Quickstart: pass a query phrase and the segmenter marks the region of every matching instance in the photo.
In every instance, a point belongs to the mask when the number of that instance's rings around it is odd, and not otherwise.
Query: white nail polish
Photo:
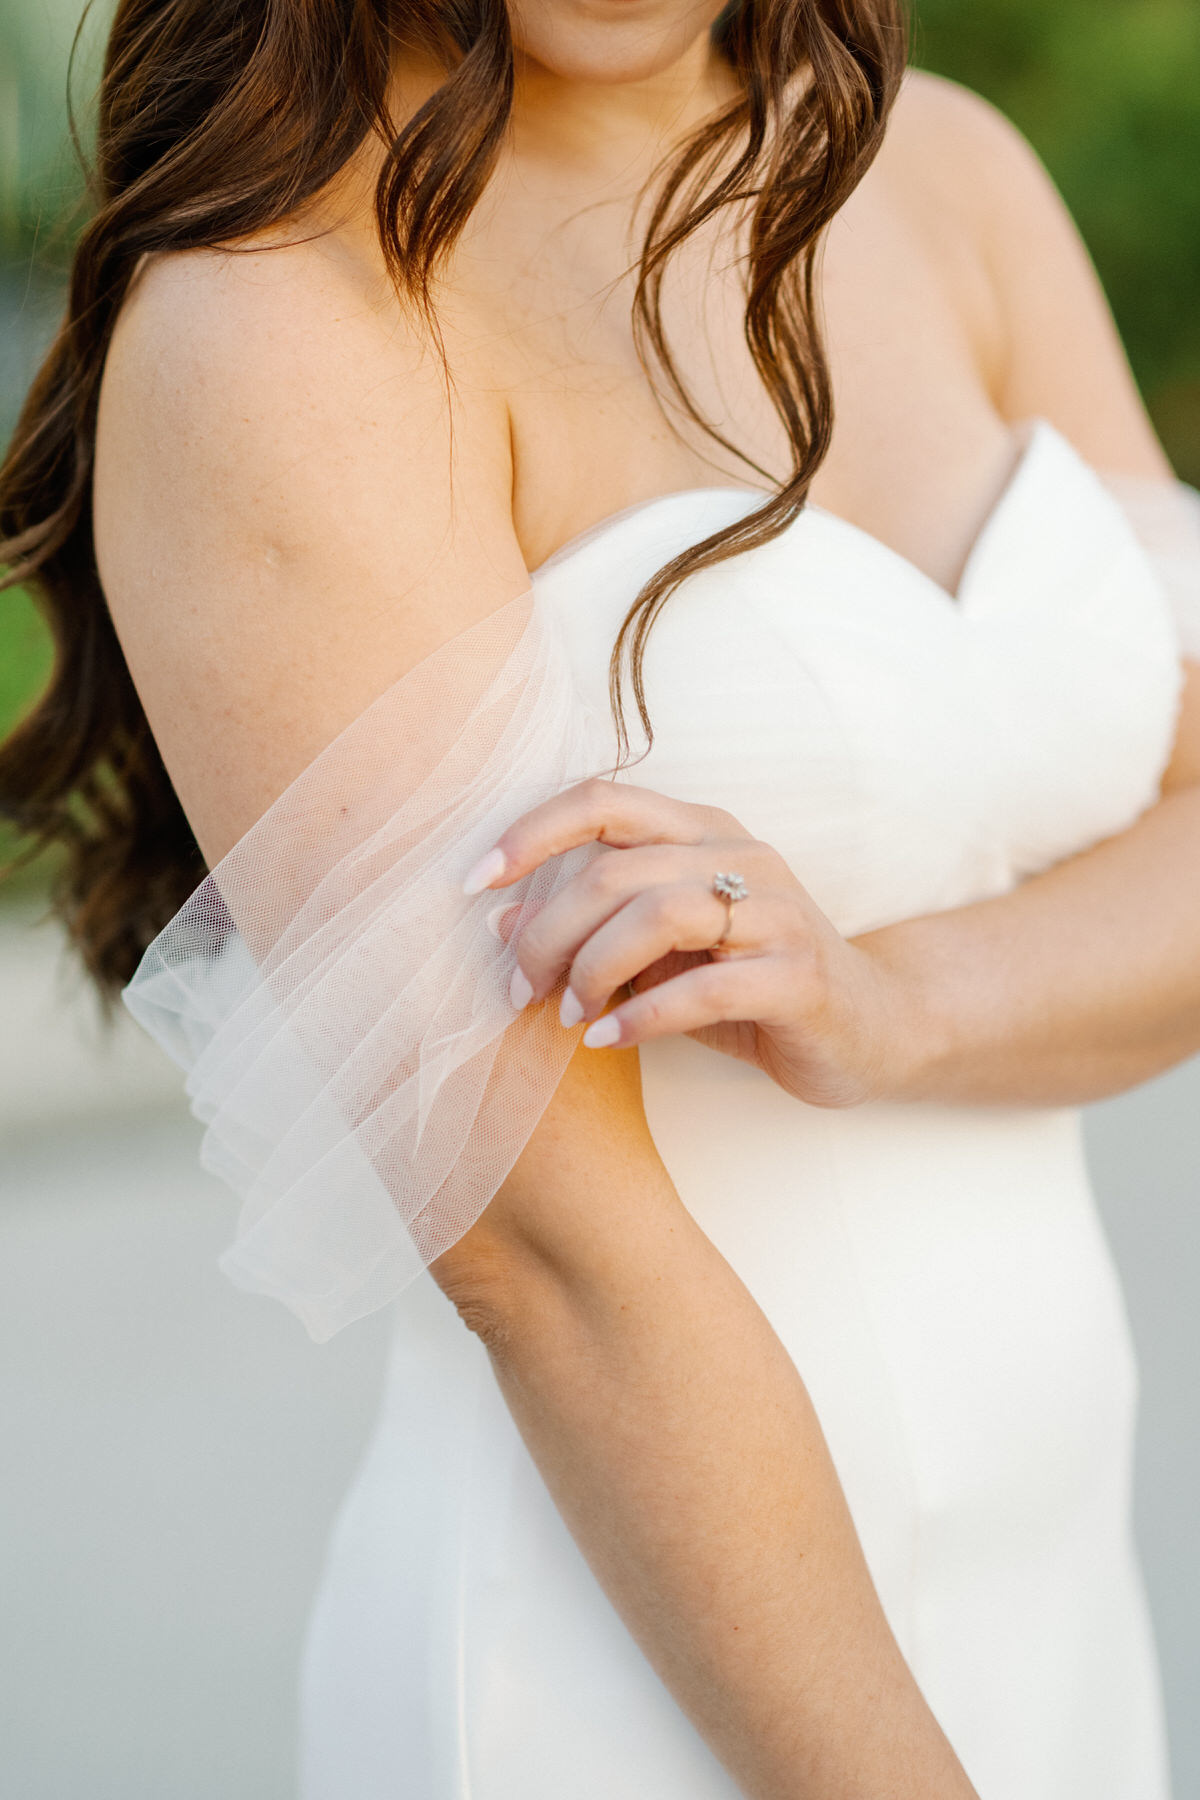
[[[568,985],[562,996],[560,1004],[560,1021],[563,1027],[570,1028],[581,1022],[584,1016],[584,1009],[571,987]]]
[[[533,997],[533,988],[521,969],[518,965],[513,972],[510,983],[510,1000],[514,1009],[518,1011],[524,1008]]]
[[[497,848],[493,848],[477,861],[465,878],[462,891],[467,896],[474,896],[490,886],[503,874],[505,867],[504,853]]]
[[[491,908],[485,916],[484,923],[489,933],[502,942],[506,941],[501,928],[501,924],[506,915],[510,913],[514,914],[520,910],[520,903],[505,902]]]
[[[583,1044],[588,1047],[608,1047],[618,1042],[621,1030],[620,1020],[612,1013],[603,1015],[592,1023],[583,1036]]]

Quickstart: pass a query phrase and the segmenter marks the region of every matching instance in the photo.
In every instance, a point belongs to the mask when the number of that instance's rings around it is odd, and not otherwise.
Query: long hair
[[[110,997],[130,976],[145,947],[204,875],[202,858],[147,724],[107,610],[92,542],[91,499],[98,392],[115,320],[141,260],[152,253],[230,246],[289,219],[331,181],[373,134],[385,149],[374,202],[379,238],[397,288],[431,314],[431,285],[487,184],[510,121],[514,55],[505,0],[120,0],[106,48],[89,219],[74,248],[65,318],[29,392],[0,474],[0,585],[28,585],[49,621],[56,651],[52,677],[40,700],[0,748],[0,811],[33,846],[60,850],[55,906],[100,990]],[[648,743],[653,735],[642,682],[643,647],[657,614],[684,577],[778,535],[798,513],[831,438],[832,389],[817,316],[815,269],[821,234],[876,155],[908,54],[901,0],[732,0],[713,26],[714,42],[738,77],[738,97],[686,140],[656,179],[632,303],[635,343],[649,375],[652,363],[689,416],[719,443],[741,456],[698,412],[675,368],[661,318],[662,276],[673,251],[724,209],[737,208],[749,224],[744,338],[787,436],[791,465],[787,478],[759,509],[675,556],[640,589],[613,647],[609,686],[622,756],[629,751],[622,695],[626,671]],[[386,106],[394,47],[401,40],[436,56],[447,77],[413,116],[397,127]]]

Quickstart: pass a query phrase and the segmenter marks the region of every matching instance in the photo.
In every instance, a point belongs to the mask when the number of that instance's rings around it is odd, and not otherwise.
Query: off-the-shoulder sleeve
[[[517,930],[595,853],[593,846],[558,857],[512,888],[464,897],[463,876],[510,822],[538,801],[606,767],[612,737],[580,700],[561,642],[530,591],[444,645],[381,695],[298,777],[216,867],[147,951],[123,997],[129,1010],[185,1069],[192,1110],[206,1127],[201,1158],[243,1198],[238,1230],[220,1265],[239,1286],[284,1300],[318,1341],[392,1299],[471,1226],[510,1170],[554,1093],[579,1034],[562,1028],[552,1001],[514,1015],[507,993],[516,955],[487,923],[499,902],[521,903]]]
[[[1125,512],[1142,547],[1157,572],[1171,604],[1178,631],[1180,647],[1185,657],[1200,661],[1200,492],[1182,481],[1149,479],[1103,473],[1101,479]]]

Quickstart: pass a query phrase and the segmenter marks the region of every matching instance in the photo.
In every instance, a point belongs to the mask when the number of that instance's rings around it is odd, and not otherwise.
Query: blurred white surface
[[[214,1268],[232,1226],[234,1199],[196,1166],[198,1130],[181,1105],[179,1075],[124,1021],[110,1041],[99,1035],[85,995],[65,1000],[52,932],[0,915],[0,1444],[0,1798],[13,1800],[285,1800],[293,1791],[294,1688],[300,1636],[330,1522],[370,1426],[387,1326],[386,1315],[367,1320],[318,1348],[278,1305],[237,1294]],[[1093,1172],[1124,1280],[1142,1368],[1143,1396],[1137,1518],[1169,1694],[1178,1800],[1200,1793],[1200,1551],[1196,1531],[1200,1478],[1200,1413],[1193,1388],[1200,1347],[1200,1063],[1090,1111]]]
[[[379,1314],[319,1349],[279,1305],[239,1295],[214,1267],[233,1227],[234,1196],[198,1168],[199,1127],[185,1113],[179,1072],[124,1018],[106,1040],[82,991],[65,1005],[54,936],[0,918],[0,1350],[0,1795],[9,1800],[280,1800],[293,1793],[294,1688],[299,1640],[332,1516],[370,1426],[388,1318]]]
[[[65,1125],[81,1127],[89,1120],[125,1118],[169,1108],[177,1114],[183,1112],[181,1075],[154,1044],[120,1015],[113,1033],[106,1032],[78,969],[61,950],[56,929],[20,915],[0,914],[0,1004],[3,1010],[3,1031],[0,1035],[0,1147],[22,1141],[42,1130],[54,1134]]]

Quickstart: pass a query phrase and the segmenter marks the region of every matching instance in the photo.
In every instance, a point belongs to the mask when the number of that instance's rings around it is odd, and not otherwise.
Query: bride
[[[77,249],[68,318],[32,390],[0,482],[0,555],[44,596],[60,647],[51,689],[1,754],[5,811],[65,852],[62,909],[86,962],[183,1063],[209,1161],[245,1198],[228,1273],[291,1304],[317,1338],[390,1304],[394,1343],[376,1432],[332,1539],[303,1657],[302,1789],[307,1800],[842,1800],[1166,1800],[1162,1705],[1129,1518],[1136,1374],[1122,1302],[1083,1166],[1077,1108],[1183,1060],[1200,1044],[1200,565],[1193,505],[1152,434],[1086,254],[1039,162],[1005,120],[957,86],[909,71],[896,0],[301,0],[121,0],[101,93],[98,208]]]

